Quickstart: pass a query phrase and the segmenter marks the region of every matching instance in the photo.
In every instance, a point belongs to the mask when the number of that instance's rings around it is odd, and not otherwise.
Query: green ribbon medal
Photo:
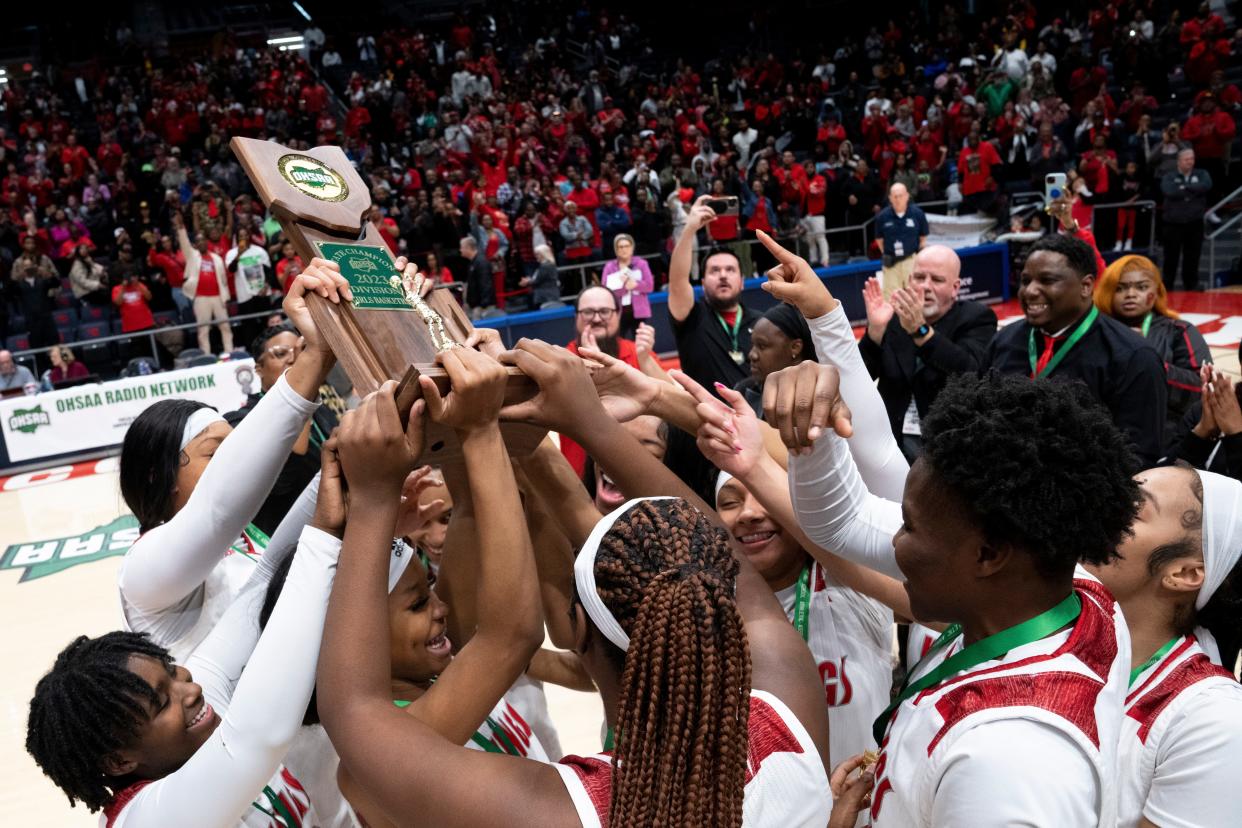
[[[804,641],[808,641],[809,627],[809,608],[811,591],[810,584],[813,567],[804,565],[798,581],[794,612],[793,624],[801,635]]]
[[[731,340],[731,348],[729,355],[733,362],[738,365],[742,365],[744,357],[739,348],[738,339],[740,329],[742,322],[742,311],[740,307],[737,310],[733,325],[729,325],[721,314],[717,312],[716,315],[720,323]]]
[[[1071,334],[1063,347],[1054,354],[1042,371],[1037,372],[1038,357],[1035,341],[1035,331],[1032,327],[1029,333],[1028,344],[1029,359],[1032,379],[1050,375],[1068,353],[1087,332],[1095,321],[1098,315],[1098,309],[1093,305],[1090,312]]]
[[[881,743],[894,712],[904,701],[917,694],[979,664],[996,659],[1016,648],[1044,638],[1077,618],[1081,611],[1081,601],[1076,591],[1057,605],[1041,614],[972,644],[947,659],[920,679],[910,684],[908,675],[900,693],[874,722],[873,734],[877,744]],[[935,654],[956,639],[963,632],[960,624],[951,624],[938,638],[910,675]]]
[[[1182,636],[1176,636],[1165,644],[1140,665],[1131,670],[1128,685],[1128,687],[1132,687],[1139,676],[1153,665],[1163,658],[1178,642],[1182,640]]]

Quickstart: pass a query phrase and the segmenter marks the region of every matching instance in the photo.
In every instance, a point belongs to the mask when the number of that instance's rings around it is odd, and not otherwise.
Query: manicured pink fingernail
[[[722,389],[726,387],[721,383],[717,381],[712,384],[717,388],[721,388]]]
[[[740,445],[735,443],[733,447],[734,447],[735,453],[742,453],[743,449],[744,448]]]

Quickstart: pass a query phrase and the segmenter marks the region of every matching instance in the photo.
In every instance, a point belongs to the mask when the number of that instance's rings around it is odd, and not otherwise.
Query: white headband
[[[1196,600],[1196,609],[1202,609],[1232,571],[1242,555],[1242,483],[1235,479],[1206,471],[1198,471],[1204,493],[1203,514],[1202,547],[1204,563],[1204,580]]]
[[[390,560],[388,582],[388,592],[392,593],[411,561],[416,556],[416,550],[401,539],[393,539],[390,555]]]
[[[215,422],[224,422],[224,418],[215,410],[209,407],[203,407],[196,410],[188,419],[184,427],[179,450],[184,450],[192,441]]]
[[[574,564],[574,573],[576,590],[588,617],[608,640],[623,651],[628,651],[629,637],[600,597],[596,586],[594,570],[596,556],[603,537],[626,512],[639,503],[677,499],[672,497],[652,497],[631,499],[601,519],[596,525],[580,550]]]
[[[734,478],[731,474],[726,471],[720,470],[715,486],[715,498],[718,500],[720,492],[724,485]]]

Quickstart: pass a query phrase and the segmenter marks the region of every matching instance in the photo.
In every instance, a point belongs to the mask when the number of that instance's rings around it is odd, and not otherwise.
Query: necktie
[[[1054,349],[1056,344],[1065,338],[1043,334],[1045,342],[1044,348],[1037,362],[1035,374],[1037,376],[1044,370],[1054,354]]]

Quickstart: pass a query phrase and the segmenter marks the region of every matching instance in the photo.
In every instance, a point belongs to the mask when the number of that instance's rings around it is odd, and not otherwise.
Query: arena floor
[[[0,824],[28,828],[89,828],[98,820],[81,808],[69,810],[66,799],[44,778],[23,749],[27,706],[35,682],[49,666],[55,653],[76,634],[98,634],[120,627],[115,580],[119,559],[137,532],[119,497],[115,459],[104,460],[0,479],[0,540],[5,548],[0,556],[0,628],[3,632],[5,669],[0,674],[0,779]],[[1225,290],[1198,294],[1172,294],[1171,305],[1202,330],[1223,370],[1239,376],[1238,344],[1242,337],[1242,291]],[[597,696],[549,687],[549,704],[565,752],[590,753],[598,749],[602,712]],[[996,307],[1003,324],[1021,315],[1016,301]]]

